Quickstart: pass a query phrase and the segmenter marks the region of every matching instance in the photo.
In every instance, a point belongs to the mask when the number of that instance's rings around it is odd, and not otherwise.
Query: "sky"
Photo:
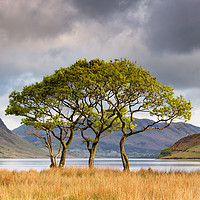
[[[41,81],[43,76],[49,75],[61,67],[68,67],[80,59],[86,58],[87,60],[98,58],[108,61],[117,58],[126,58],[132,61],[137,61],[137,65],[149,70],[153,76],[156,76],[161,83],[172,86],[175,90],[176,95],[183,94],[186,100],[191,100],[193,108],[191,121],[189,123],[200,126],[200,85],[199,81],[200,73],[200,0],[194,0],[108,0],[35,0],[33,1],[21,0],[14,1],[10,0],[0,0],[0,117],[10,130],[20,126],[20,117],[14,116],[5,116],[5,110],[9,101],[9,94],[14,90],[21,91],[24,85],[28,85],[37,81]]]

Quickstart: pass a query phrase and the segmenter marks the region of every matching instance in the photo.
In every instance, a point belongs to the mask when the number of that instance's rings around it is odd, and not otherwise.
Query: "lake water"
[[[173,171],[179,171],[177,170],[186,171],[188,172],[193,171],[200,170],[200,162],[199,160],[195,161],[166,160],[148,159],[129,159],[130,165],[130,170],[140,170],[141,168],[146,169],[150,168],[153,170],[168,171],[172,170]],[[44,169],[48,169],[50,165],[50,160],[48,159],[0,159],[0,169],[19,170],[17,171],[23,170],[27,170],[34,169],[40,171]],[[122,163],[120,158],[96,158],[95,161],[95,166],[98,167],[102,167],[114,169],[118,169],[122,170],[123,168]],[[66,167],[86,167],[88,163],[88,159],[86,158],[79,159],[81,158],[77,159],[67,159],[66,162]]]

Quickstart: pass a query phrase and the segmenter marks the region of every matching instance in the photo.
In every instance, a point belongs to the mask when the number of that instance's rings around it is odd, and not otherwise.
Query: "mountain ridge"
[[[172,124],[172,126],[163,130],[149,130],[132,136],[128,138],[125,142],[125,148],[127,153],[129,157],[155,157],[159,154],[162,149],[171,146],[175,142],[185,136],[188,135],[200,132],[200,127],[195,126],[191,124],[185,124],[181,122]],[[97,150],[96,157],[120,157],[119,144],[120,139],[122,135],[121,131],[115,131],[114,133],[105,137],[100,140]],[[69,148],[68,154],[77,157],[88,157],[88,151],[86,145],[82,144],[82,139],[80,135],[80,132],[76,132],[72,143]],[[12,131],[19,135],[28,141],[42,148],[40,141],[35,137],[31,135],[27,135],[25,132],[26,128],[25,124],[20,126]],[[148,124],[153,121],[149,119],[135,119],[135,123],[137,124],[136,130],[140,129]],[[88,135],[92,136],[92,131],[88,130]],[[162,123],[158,125],[161,127],[165,125]],[[57,140],[54,140],[55,145]]]
[[[7,128],[7,127],[4,123],[0,117],[0,158],[42,158],[47,157],[47,153],[42,149],[32,144],[20,137],[16,134]]]

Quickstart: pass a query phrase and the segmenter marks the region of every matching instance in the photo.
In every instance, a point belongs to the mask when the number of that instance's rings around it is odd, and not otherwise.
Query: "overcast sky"
[[[135,61],[145,69],[149,70],[153,76],[157,76],[160,83],[171,85],[175,90],[176,94],[183,94],[186,99],[191,101],[193,106],[191,124],[200,126],[200,85],[199,81],[200,73],[200,0],[108,0],[36,0],[32,1],[22,0],[0,0],[0,93],[0,117],[10,129],[15,128],[20,125],[20,118],[12,116],[5,116],[4,111],[8,104],[8,96],[14,90],[21,91],[23,86],[41,80],[43,76],[51,74],[57,69],[61,67],[68,67],[77,60],[86,58],[89,60],[95,58],[99,58],[107,61],[117,58],[126,58],[132,61]]]

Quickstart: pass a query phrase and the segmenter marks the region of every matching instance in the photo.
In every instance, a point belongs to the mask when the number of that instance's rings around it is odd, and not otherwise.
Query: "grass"
[[[63,169],[51,169],[38,172],[34,170],[17,172],[17,171],[0,170],[0,200],[30,200],[34,199],[63,200],[104,200],[102,199],[111,200],[130,200],[134,199],[139,200],[190,200],[194,199],[195,200],[200,199],[200,191],[199,187],[200,181],[200,171],[187,173],[185,172],[163,172],[148,170],[139,170],[141,171],[127,173],[116,170],[104,169],[94,169],[90,170],[87,168],[67,168]]]
[[[200,145],[195,146],[191,147],[185,151],[174,151],[171,156],[167,156],[164,158],[171,158],[171,159],[175,158],[190,159],[199,159],[200,157]]]
[[[195,145],[197,146],[194,146],[188,149],[187,151],[193,151],[197,153],[200,153],[200,145]]]

